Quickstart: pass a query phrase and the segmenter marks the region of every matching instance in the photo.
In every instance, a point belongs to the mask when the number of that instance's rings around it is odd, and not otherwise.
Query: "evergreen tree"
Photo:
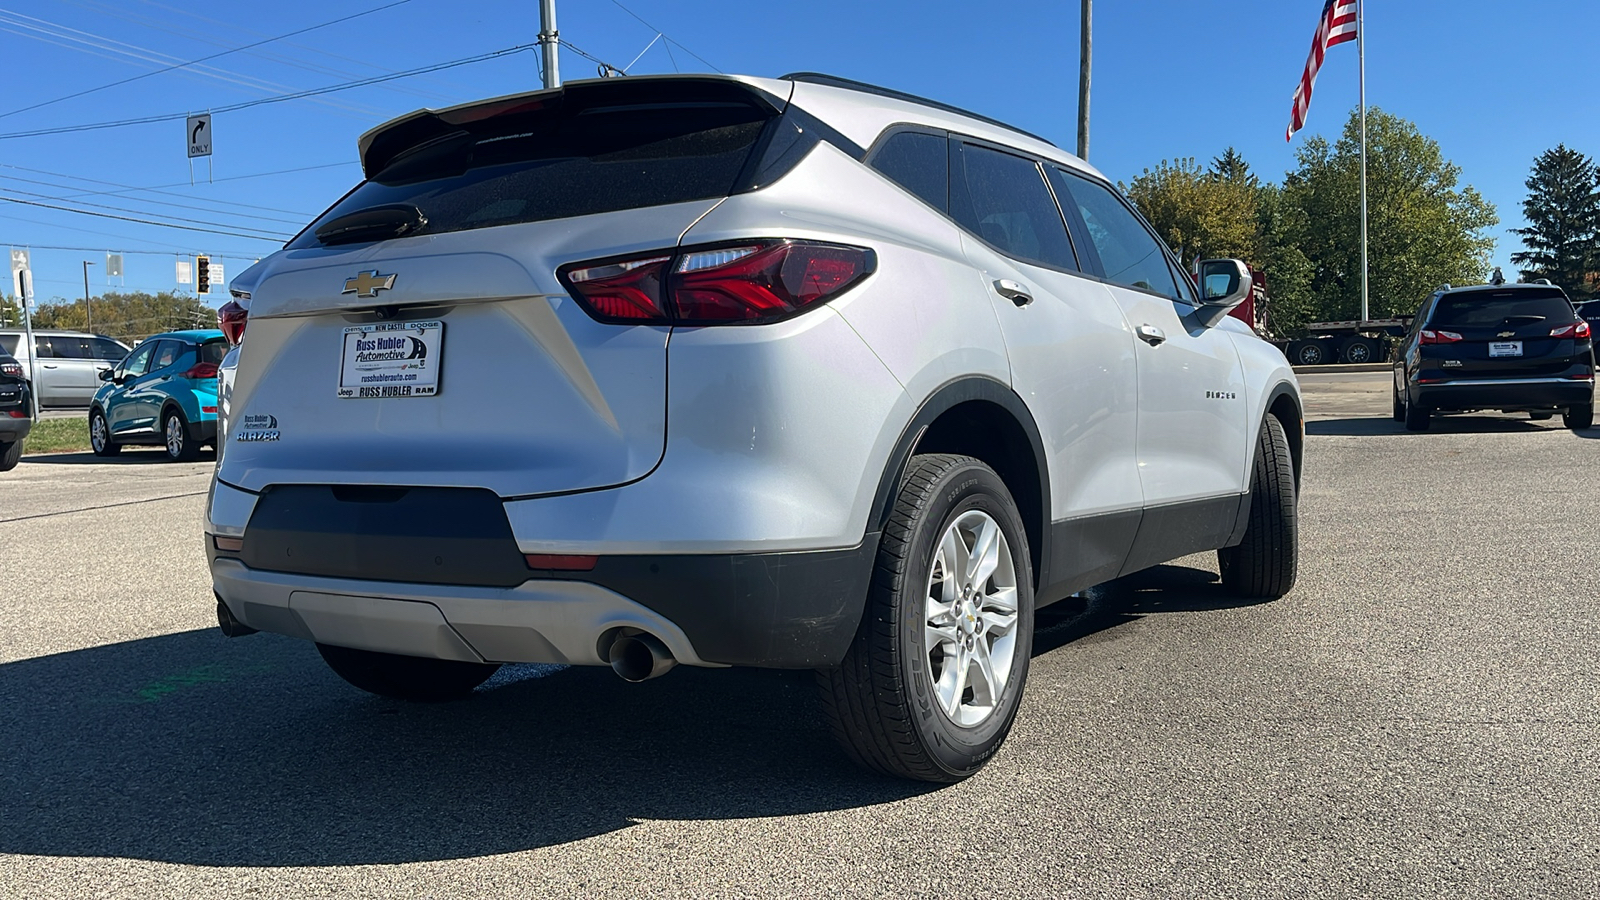
[[[1259,186],[1259,179],[1251,173],[1249,165],[1242,156],[1230,145],[1221,156],[1213,158],[1210,173],[1213,178],[1232,183],[1241,183],[1251,187]]]
[[[1561,145],[1538,156],[1526,185],[1530,193],[1522,207],[1530,226],[1511,230],[1520,237],[1528,250],[1512,254],[1511,261],[1520,266],[1524,280],[1546,278],[1575,298],[1595,294],[1594,274],[1600,266],[1600,171],[1592,159]]]

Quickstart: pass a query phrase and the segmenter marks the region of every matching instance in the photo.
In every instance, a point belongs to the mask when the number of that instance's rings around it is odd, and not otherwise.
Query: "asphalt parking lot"
[[[0,479],[0,778],[0,896],[19,897],[927,896],[931,897],[1600,897],[1600,621],[1594,606],[1600,547],[1588,539],[1600,490],[1600,429],[1579,434],[1523,417],[1440,418],[1429,433],[1408,434],[1390,419],[1387,374],[1307,376],[1308,426],[1299,587],[1278,602],[1244,606],[1219,590],[1212,556],[1187,558],[1044,613],[1022,713],[1007,745],[978,777],[946,789],[887,781],[852,770],[821,729],[809,674],[678,669],[660,680],[630,686],[606,670],[516,667],[457,705],[407,706],[357,693],[326,670],[311,645],[267,634],[228,641],[217,632],[198,533],[210,463],[165,464],[155,452],[30,458]]]

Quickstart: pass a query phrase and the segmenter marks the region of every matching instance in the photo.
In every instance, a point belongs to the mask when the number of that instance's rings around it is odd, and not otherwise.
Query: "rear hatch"
[[[1574,326],[1580,321],[1566,297],[1558,288],[1545,289],[1521,287],[1498,290],[1476,290],[1446,294],[1440,298],[1423,331],[1437,333],[1442,343],[1421,345],[1422,377],[1449,379],[1516,379],[1565,376],[1576,362],[1586,362],[1591,342],[1574,338]]]
[[[277,484],[318,483],[484,487],[508,498],[602,488],[642,478],[660,461],[665,445],[667,327],[598,324],[567,297],[554,272],[562,264],[675,246],[685,230],[741,184],[783,102],[751,84],[731,79],[620,79],[403,118],[362,138],[366,180],[263,266],[253,285],[218,478],[251,491]]]

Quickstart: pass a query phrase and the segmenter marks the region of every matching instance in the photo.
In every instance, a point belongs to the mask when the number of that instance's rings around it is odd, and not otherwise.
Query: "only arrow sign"
[[[212,153],[212,139],[211,116],[210,113],[187,117],[187,154],[189,158],[202,157],[209,157]]]

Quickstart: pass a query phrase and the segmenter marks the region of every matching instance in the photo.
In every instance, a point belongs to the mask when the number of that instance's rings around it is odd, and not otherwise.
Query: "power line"
[[[697,54],[692,50],[647,21],[617,0],[611,0],[612,3],[656,33],[660,35],[668,42],[675,45],[720,74],[725,74],[716,66]]]
[[[118,212],[171,219],[175,217],[166,213],[144,209],[133,209],[80,200],[79,205]],[[219,222],[186,218],[182,221],[221,227],[234,227],[250,231],[256,231],[266,234],[278,234],[265,228],[239,223]],[[8,187],[0,186],[0,199],[9,199],[3,194],[12,194],[44,200],[61,201],[66,198]],[[283,220],[278,221],[298,227],[302,226],[304,222],[290,222]]]
[[[59,199],[67,200],[85,196],[112,195],[135,192],[143,192],[184,198],[217,205],[224,205],[230,208],[242,208],[281,213],[298,217],[298,222],[302,222],[311,215],[297,211],[227,200],[219,200],[153,188],[142,188],[110,181],[10,164],[0,164],[0,168],[11,169],[91,184],[106,185],[122,190],[94,191],[85,191],[80,187],[61,184],[49,184],[52,186],[79,192]],[[50,183],[13,176],[0,175],[0,177],[42,184]],[[163,205],[183,206],[181,204],[171,203]]]
[[[251,219],[299,227],[305,225],[305,219],[287,219],[279,217],[257,215],[229,210],[232,215],[239,218]],[[218,210],[191,204],[185,204],[161,200],[138,198],[128,198],[132,201],[197,211],[210,214],[217,214]],[[1,179],[70,190],[77,189],[71,186],[18,176],[0,174]],[[144,209],[131,209],[86,201],[79,201],[80,205],[125,212],[166,216],[166,213],[154,212]],[[0,186],[0,190],[27,196],[57,201],[65,201],[70,198]]]
[[[126,84],[166,72],[189,67],[235,53],[369,15],[411,2],[413,0],[394,0],[387,4],[326,22],[209,55],[190,61],[178,63],[107,84],[66,95],[0,114],[0,119]]]
[[[233,231],[227,231],[205,228],[200,228],[79,209],[10,197],[0,196],[0,201],[90,216],[130,222],[134,223],[201,233],[209,233],[267,242],[278,243],[288,239],[291,235],[262,232],[267,236],[246,234]]]
[[[279,95],[213,108],[212,114],[227,113],[264,105],[332,93],[489,60],[522,52],[534,48],[538,44],[525,44],[473,56],[396,73]],[[7,133],[0,134],[0,139],[11,139],[73,133],[169,121],[185,120],[191,113],[186,111],[137,118]]]

